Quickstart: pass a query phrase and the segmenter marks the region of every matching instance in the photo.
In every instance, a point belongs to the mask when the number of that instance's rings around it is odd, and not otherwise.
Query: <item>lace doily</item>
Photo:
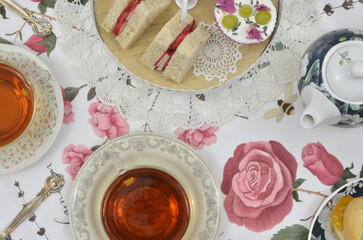
[[[237,72],[237,68],[236,64],[243,56],[239,49],[240,45],[230,40],[222,34],[218,28],[215,23],[211,25],[204,23],[200,23],[201,26],[211,34],[211,36],[202,48],[199,55],[195,61],[193,67],[193,75],[198,76],[203,75],[207,81],[212,81],[215,77],[221,82],[226,81],[228,74]]]
[[[319,17],[315,0],[281,0],[279,22],[273,39],[256,63],[239,76],[214,88],[198,91],[181,91],[168,89],[156,86],[136,76],[119,63],[103,42],[97,28],[92,1],[70,0],[68,1],[56,1],[55,11],[57,22],[64,35],[64,50],[71,60],[78,78],[96,89],[98,98],[105,104],[117,106],[121,115],[130,120],[142,120],[148,122],[151,126],[161,128],[168,128],[176,126],[186,129],[193,129],[201,127],[205,123],[216,126],[228,121],[236,115],[246,117],[250,116],[262,107],[265,103],[275,101],[283,90],[285,84],[296,79],[300,58],[313,37],[309,32],[313,27]]]

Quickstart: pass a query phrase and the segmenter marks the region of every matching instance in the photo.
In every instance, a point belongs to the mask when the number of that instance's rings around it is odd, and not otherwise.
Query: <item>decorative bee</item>
[[[292,115],[296,112],[295,111],[293,104],[297,99],[298,95],[297,93],[293,95],[292,94],[293,86],[291,82],[285,85],[285,100],[278,100],[277,103],[279,107],[271,110],[265,113],[264,115],[264,119],[271,119],[275,117],[276,117],[276,122],[280,122],[283,118],[285,114],[288,115]]]

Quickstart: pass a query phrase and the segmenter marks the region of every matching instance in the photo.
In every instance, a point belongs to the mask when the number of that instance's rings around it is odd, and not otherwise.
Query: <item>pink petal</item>
[[[174,134],[178,136],[179,136],[185,133],[187,131],[183,129],[178,127],[175,131]]]
[[[95,113],[94,118],[96,124],[98,129],[101,131],[108,130],[110,128],[111,124],[111,116],[106,114],[99,113]]]
[[[244,149],[246,144],[240,144],[236,149],[234,152],[234,156],[233,157],[228,159],[227,163],[225,165],[223,173],[223,178],[221,186],[221,191],[225,194],[227,195],[229,193],[232,186],[232,180],[235,174],[239,173],[239,169],[238,167],[242,158],[244,158],[245,152],[244,154]]]
[[[24,44],[34,51],[39,53],[43,53],[47,52],[48,48],[49,47],[38,44],[40,42],[46,38],[42,37],[41,37],[34,34],[34,35],[31,36]]]
[[[203,143],[208,146],[209,146],[217,142],[217,138],[216,135],[212,135],[210,136],[205,136],[203,140]]]

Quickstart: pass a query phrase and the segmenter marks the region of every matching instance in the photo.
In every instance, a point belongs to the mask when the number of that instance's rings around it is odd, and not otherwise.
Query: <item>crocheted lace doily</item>
[[[92,87],[96,88],[98,98],[105,104],[117,106],[121,115],[130,120],[140,120],[145,121],[154,127],[165,128],[176,126],[186,129],[193,129],[201,127],[205,123],[216,126],[228,121],[236,115],[246,117],[250,116],[262,107],[265,103],[275,101],[283,90],[286,83],[293,81],[297,78],[298,67],[301,56],[311,41],[310,31],[319,18],[316,4],[316,0],[280,0],[280,19],[273,38],[266,50],[253,66],[237,77],[211,89],[196,91],[181,91],[168,89],[156,86],[136,76],[119,63],[103,42],[97,28],[94,12],[94,0],[70,0],[66,1],[57,1],[55,7],[56,19],[63,34],[64,50],[71,60],[77,77]]]
[[[204,23],[200,23],[201,26],[211,34],[211,36],[202,48],[197,58],[194,63],[193,68],[193,75],[198,76],[203,75],[207,81],[212,81],[215,77],[221,82],[226,81],[228,74],[237,72],[237,68],[236,64],[243,56],[239,49],[240,45],[230,40],[222,34],[218,28],[215,23],[211,25]]]

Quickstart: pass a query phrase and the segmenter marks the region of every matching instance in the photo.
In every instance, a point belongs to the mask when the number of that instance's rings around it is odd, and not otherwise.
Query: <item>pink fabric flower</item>
[[[256,8],[256,11],[271,11],[271,9],[265,5],[263,4],[257,4],[259,5],[254,5],[254,8]]]
[[[43,53],[47,52],[48,48],[48,46],[44,46],[39,44],[43,39],[44,41],[44,37],[41,37],[34,34],[34,35],[31,36],[24,44],[34,51],[39,53]]]
[[[318,177],[319,180],[325,185],[329,186],[333,185],[341,179],[344,171],[343,167],[339,160],[336,157],[329,153],[327,151],[321,143],[317,142],[318,143],[312,143],[308,144],[303,148],[302,155],[302,159],[304,162],[303,166],[310,170],[311,173]]]
[[[70,146],[65,147],[65,148],[62,155],[62,160],[64,164],[71,164],[64,169],[69,173],[73,180],[74,180],[78,172],[84,163],[89,157],[93,152],[90,150],[85,146],[81,144],[75,146],[72,144],[68,145]]]
[[[129,133],[129,125],[127,121],[123,118],[120,115],[115,107],[108,106],[103,104],[99,102],[93,102],[89,107],[88,111],[92,118],[88,121],[91,125],[96,135],[102,138],[107,136],[110,140],[120,136],[125,135]]]
[[[215,2],[220,4],[220,8],[221,10],[229,13],[232,14],[236,12],[236,9],[234,4],[234,0],[217,0],[217,2]]]
[[[280,143],[273,141],[268,142],[253,142],[239,145],[235,151],[233,157],[229,159],[224,168],[223,179],[221,186],[222,192],[227,195],[224,204],[225,209],[229,220],[234,223],[240,226],[244,226],[250,230],[256,232],[260,232],[268,230],[281,222],[290,212],[293,206],[292,184],[296,177],[297,163],[293,155],[288,152]]]
[[[63,122],[64,124],[68,124],[72,122],[74,122],[74,113],[72,111],[72,107],[73,109],[71,102],[65,98],[65,93],[63,88],[61,87],[63,97],[64,105],[64,115]]]
[[[252,24],[251,23],[250,28],[247,32],[248,36],[246,37],[249,39],[255,39],[259,41],[263,40],[263,38],[260,31]]]
[[[203,149],[204,145],[205,145],[209,146],[217,141],[217,137],[214,133],[220,128],[218,127],[214,127],[207,125],[209,124],[204,124],[203,126],[198,129],[186,130],[181,128],[177,128],[174,134],[178,135],[178,139],[184,142],[193,147],[193,148],[198,150]]]

